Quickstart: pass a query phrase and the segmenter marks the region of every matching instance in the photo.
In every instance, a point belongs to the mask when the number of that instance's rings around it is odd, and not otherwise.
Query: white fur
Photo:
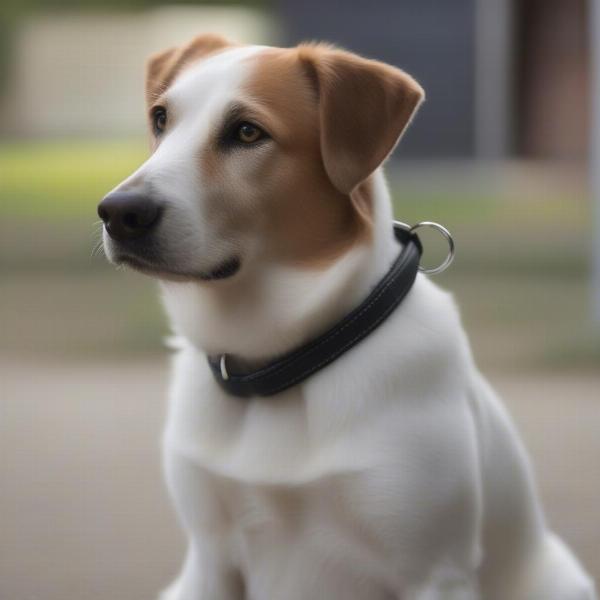
[[[241,599],[237,578],[243,579],[247,599],[442,600],[594,600],[593,585],[568,549],[545,526],[526,455],[500,403],[476,369],[452,298],[421,276],[407,298],[382,327],[331,365],[302,384],[271,398],[246,400],[226,396],[214,382],[203,353],[183,336],[175,359],[168,418],[164,439],[165,466],[170,489],[189,540],[189,554],[180,577],[162,600]],[[247,304],[245,329],[242,314],[236,315],[238,332],[226,341],[233,350],[246,347],[245,331],[270,330],[272,321],[259,305]],[[190,287],[187,307],[169,282],[165,297],[170,312],[191,311],[204,292]],[[389,200],[380,179],[376,208],[387,218],[377,222],[377,238],[389,238]],[[386,242],[377,252],[364,251],[363,264],[374,264],[373,274],[385,272],[391,258]],[[356,263],[354,272],[331,273],[340,292],[364,271]],[[211,329],[227,331],[227,313],[210,312]],[[314,283],[289,272],[290,281],[310,294]],[[200,307],[189,333],[192,341],[204,321]],[[342,298],[329,292],[327,302],[334,306]],[[374,281],[364,281],[363,296]]]
[[[251,240],[231,240],[219,235],[219,223],[214,219],[208,218],[199,173],[199,150],[207,144],[207,140],[224,107],[235,98],[236,91],[249,72],[245,62],[264,48],[257,46],[249,46],[223,52],[185,70],[165,95],[169,105],[172,127],[147,161],[114,190],[133,190],[166,200],[166,214],[161,228],[171,263],[176,261],[179,270],[189,272],[206,271],[238,249],[239,244],[250,244]],[[115,244],[105,230],[103,237],[106,254],[111,261],[115,256]]]
[[[391,264],[399,249],[392,236],[390,199],[380,170],[375,177],[373,243],[355,248],[326,270],[309,272],[269,264],[243,272],[230,280],[206,284],[162,282],[164,301],[178,336],[164,440],[164,466],[169,489],[188,540],[188,552],[181,574],[161,598],[169,600],[593,600],[593,585],[568,549],[546,527],[525,453],[499,401],[476,369],[453,299],[421,275],[402,305],[368,338],[301,384],[270,398],[242,399],[226,395],[213,380],[204,353],[225,352],[257,360],[293,348],[358,304]],[[180,237],[172,242],[195,247],[183,260],[212,260],[223,253],[224,241],[217,239],[203,212],[194,152],[208,134],[203,128],[244,79],[244,58],[261,49],[234,49],[205,61],[182,76],[168,93],[181,122],[142,168],[122,185],[126,187],[152,186],[166,192],[175,209],[167,231]]]

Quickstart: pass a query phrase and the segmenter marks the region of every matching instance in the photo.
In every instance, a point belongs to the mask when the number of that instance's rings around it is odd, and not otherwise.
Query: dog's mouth
[[[116,264],[124,264],[142,273],[162,279],[177,281],[191,281],[195,280],[206,281],[212,281],[228,279],[236,274],[241,269],[241,261],[239,257],[234,256],[220,263],[214,268],[208,271],[192,272],[186,272],[168,268],[163,265],[158,265],[139,257],[128,254],[122,254],[113,259]]]

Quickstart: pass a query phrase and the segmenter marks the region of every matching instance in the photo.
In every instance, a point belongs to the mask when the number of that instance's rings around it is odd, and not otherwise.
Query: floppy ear
[[[318,90],[321,152],[325,169],[331,181],[342,193],[349,193],[378,167],[392,151],[424,96],[421,86],[411,77],[401,70],[380,62],[365,59],[351,53],[320,45],[300,46],[300,58],[308,68]]]
[[[146,96],[147,104],[151,105],[161,93],[165,91],[173,81],[179,72],[187,65],[212,53],[232,45],[229,41],[219,35],[211,34],[205,34],[196,37],[184,46],[171,48],[153,55],[148,59],[146,67]]]
[[[146,66],[145,87],[147,104],[150,105],[160,94],[167,87],[166,83],[166,76],[173,57],[178,48],[173,47],[159,53],[151,55],[147,61]]]

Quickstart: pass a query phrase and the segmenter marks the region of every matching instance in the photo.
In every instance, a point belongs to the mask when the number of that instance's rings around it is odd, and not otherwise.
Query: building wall
[[[183,42],[202,32],[218,32],[235,41],[268,43],[273,40],[277,30],[264,14],[241,8],[199,7],[168,7],[135,13],[68,13],[34,17],[25,23],[16,35],[15,61],[9,85],[3,87],[5,92],[0,113],[0,133],[5,136],[43,137],[60,135],[125,136],[145,132],[143,84],[145,62],[149,54]]]
[[[474,151],[474,70],[475,48],[474,30],[475,8],[474,0],[454,0],[447,2],[435,0],[307,0],[283,0],[279,2],[286,42],[295,43],[305,40],[321,40],[333,42],[356,52],[397,65],[412,74],[425,88],[427,100],[396,153],[400,156],[421,157],[436,157],[471,156]]]
[[[438,0],[273,0],[273,15],[238,7],[166,7],[137,12],[61,13],[32,17],[16,32],[12,75],[0,98],[0,134],[4,136],[47,137],[59,135],[124,136],[144,132],[143,89],[144,64],[148,54],[182,42],[201,32],[219,32],[238,42],[294,44],[304,40],[324,40],[401,67],[416,77],[426,89],[427,99],[395,155],[414,158],[478,157],[495,159],[510,156],[582,159],[587,151],[589,73],[585,0]]]

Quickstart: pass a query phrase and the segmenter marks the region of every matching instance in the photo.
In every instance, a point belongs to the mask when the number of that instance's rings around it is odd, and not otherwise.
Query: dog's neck
[[[228,354],[244,364],[255,365],[301,345],[332,325],[362,301],[391,265],[399,250],[393,234],[390,196],[382,172],[378,171],[373,178],[373,232],[369,242],[356,245],[326,269],[317,271],[278,266],[273,266],[230,282],[219,282],[215,285],[163,282],[163,299],[175,333],[202,352],[209,354]]]

